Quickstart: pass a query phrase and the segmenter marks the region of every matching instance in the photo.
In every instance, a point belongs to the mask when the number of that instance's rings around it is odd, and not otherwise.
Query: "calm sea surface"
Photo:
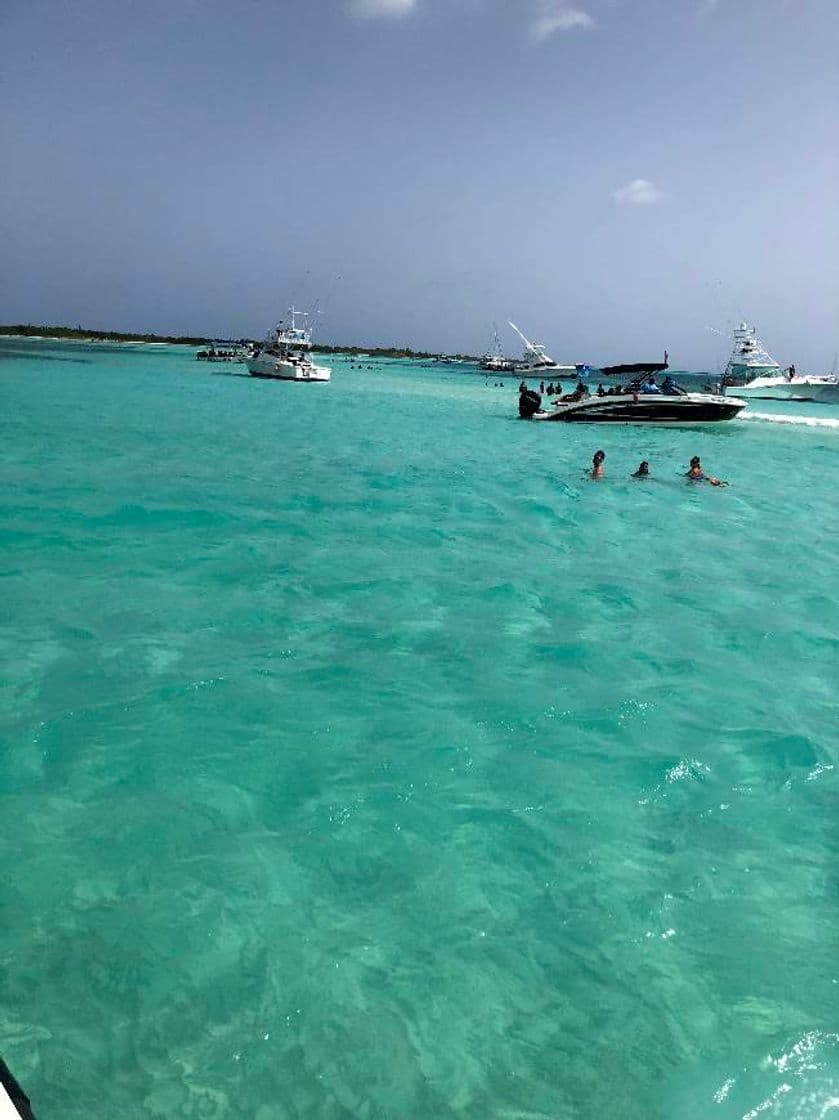
[[[0,1049],[31,1095],[39,1120],[322,1120],[810,1120],[839,1114],[839,614],[837,607],[839,408],[756,406],[765,417],[692,430],[523,424],[516,419],[516,393],[459,370],[335,359],[332,385],[266,383],[193,361],[191,350],[4,341],[0,345],[0,425],[4,466],[2,556]],[[681,476],[694,453],[731,488],[688,485]],[[607,480],[591,483],[583,472],[598,446],[606,450]],[[640,458],[652,461],[652,480],[629,480]]]

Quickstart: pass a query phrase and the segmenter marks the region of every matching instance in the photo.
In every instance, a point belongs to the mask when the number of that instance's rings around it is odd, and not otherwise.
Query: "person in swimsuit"
[[[632,477],[637,478],[642,478],[650,476],[649,462],[645,460],[640,463],[638,468]]]
[[[692,481],[704,481],[714,486],[728,486],[727,482],[706,474],[702,469],[700,457],[695,455],[691,460],[689,470],[685,476]]]
[[[596,480],[604,477],[605,472],[604,467],[605,453],[603,450],[599,450],[594,453],[592,463],[591,478]]]

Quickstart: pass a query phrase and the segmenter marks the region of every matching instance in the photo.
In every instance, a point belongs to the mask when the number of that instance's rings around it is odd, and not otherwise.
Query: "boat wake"
[[[749,421],[784,424],[820,428],[826,428],[839,430],[839,418],[811,417],[806,416],[756,412],[746,411],[737,418],[741,421]]]

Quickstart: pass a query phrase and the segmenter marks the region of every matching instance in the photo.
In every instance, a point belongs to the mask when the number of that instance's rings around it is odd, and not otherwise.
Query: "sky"
[[[818,373],[831,368],[839,343],[839,0],[173,0],[0,0],[0,320],[219,337],[263,335],[291,304],[317,308],[317,341],[475,353],[488,349],[494,321],[508,352],[519,348],[506,322],[511,319],[562,363],[656,360],[666,347],[675,368],[716,369],[728,359],[730,329],[742,315],[754,321],[776,360]]]

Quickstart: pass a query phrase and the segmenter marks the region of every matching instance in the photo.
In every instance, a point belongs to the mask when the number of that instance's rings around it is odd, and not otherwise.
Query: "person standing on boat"
[[[788,371],[789,380],[792,382],[796,375],[795,365],[791,364]]]

